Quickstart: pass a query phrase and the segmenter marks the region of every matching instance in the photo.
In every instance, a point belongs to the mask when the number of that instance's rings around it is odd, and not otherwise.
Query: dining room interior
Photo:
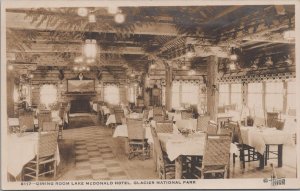
[[[7,176],[9,182],[22,181],[108,180],[163,179],[204,179],[283,178],[297,178],[297,172],[297,116],[295,37],[295,5],[266,4],[262,5],[136,6],[119,6],[6,8],[5,12],[6,26],[6,118],[6,129],[1,128],[7,139]]]

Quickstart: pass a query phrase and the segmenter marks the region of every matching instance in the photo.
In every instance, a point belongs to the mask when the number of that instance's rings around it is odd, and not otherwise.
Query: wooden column
[[[14,85],[15,79],[15,75],[14,71],[8,71],[7,74],[7,92],[6,97],[7,95],[7,114],[9,118],[12,117],[10,118],[14,117],[14,89],[15,83]]]
[[[207,57],[207,59],[208,64],[207,67],[207,79],[208,83],[207,94],[207,109],[208,113],[210,116],[211,120],[217,121],[217,116],[218,98],[219,94],[217,90],[218,88],[217,80],[218,68],[218,57],[216,56],[211,56]]]
[[[173,70],[172,66],[167,64],[168,63],[165,63],[166,71],[166,79],[165,96],[165,100],[166,108],[167,110],[171,110],[172,104],[171,105],[172,95],[172,84]]]
[[[283,96],[283,104],[282,113],[285,114],[286,114],[288,108],[287,107],[287,87],[288,89],[287,85],[288,87],[287,81],[283,81],[283,91],[284,89]]]

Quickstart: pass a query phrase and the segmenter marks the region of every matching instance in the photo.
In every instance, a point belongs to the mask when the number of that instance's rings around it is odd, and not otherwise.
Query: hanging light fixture
[[[115,22],[119,24],[120,24],[124,23],[125,19],[125,15],[123,13],[119,12],[120,13],[117,13],[114,17]]]
[[[84,50],[84,54],[86,58],[91,58],[95,59],[97,54],[97,44],[95,39],[88,39],[85,41]]]
[[[236,63],[234,62],[230,62],[229,64],[229,68],[232,72],[233,71],[237,69]]]
[[[192,46],[192,45],[189,44],[187,49],[186,56],[187,58],[191,58],[196,55],[195,54],[193,47]]]
[[[191,76],[196,74],[196,71],[192,69],[192,71],[191,69],[188,73],[189,76]]]

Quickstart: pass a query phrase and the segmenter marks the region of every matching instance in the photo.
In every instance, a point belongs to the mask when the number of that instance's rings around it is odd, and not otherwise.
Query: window
[[[135,103],[136,93],[135,87],[133,86],[131,86],[128,90],[128,101],[131,103]]]
[[[234,104],[238,107],[236,108],[241,108],[242,104],[242,84],[231,84],[231,104]]]
[[[116,105],[120,103],[119,87],[115,85],[108,85],[104,87],[104,101],[110,104],[112,104]]]
[[[174,82],[172,88],[172,107],[174,108],[182,106],[182,104],[190,104],[197,105],[199,100],[199,86],[200,85],[191,83],[183,82]]]
[[[249,83],[248,86],[248,107],[249,107],[251,111],[251,115],[262,117],[264,117],[263,104],[263,88],[262,83]]]
[[[173,108],[180,107],[180,83],[174,82],[172,86],[172,106]]]
[[[40,100],[43,105],[44,103],[46,107],[48,107],[52,104],[54,104],[57,100],[57,89],[55,85],[43,85],[40,89]]]
[[[187,104],[191,104],[196,105],[198,102],[198,98],[199,92],[198,90],[199,88],[197,84],[187,83],[182,83],[181,86],[182,84],[182,89],[181,93],[182,95],[182,99],[181,103]]]
[[[229,84],[220,84],[219,87],[219,106],[229,105]]]
[[[267,82],[266,85],[266,95],[265,99],[266,105],[266,110],[269,111],[282,111],[283,107],[283,82]]]
[[[165,93],[166,89],[165,86],[162,86],[162,105],[165,106],[166,104],[166,100]]]
[[[295,105],[296,97],[296,82],[294,81],[291,81],[287,82],[287,109],[293,108],[291,109],[296,109],[296,103]]]

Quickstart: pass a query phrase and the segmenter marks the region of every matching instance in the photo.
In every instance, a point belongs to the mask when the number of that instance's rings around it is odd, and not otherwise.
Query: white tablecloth
[[[255,127],[241,127],[241,133],[243,141],[243,143],[253,147],[260,153],[263,154],[265,150],[265,145],[268,144],[281,144],[290,146],[294,146],[293,138],[291,133],[279,130],[275,128],[269,128],[259,129]]]
[[[186,137],[180,134],[160,133],[158,134],[163,150],[167,151],[168,157],[171,161],[175,160],[178,156],[183,155],[190,155],[203,156],[205,147],[205,144],[206,134],[200,132]],[[235,144],[231,144],[230,152],[238,154],[238,149]]]
[[[151,109],[150,111],[149,109],[148,118],[148,119],[153,118],[153,109]]]
[[[105,115],[110,114],[110,112],[109,108],[105,107],[107,106],[102,106],[101,109],[103,110],[104,114]]]
[[[106,125],[108,125],[116,123],[116,121],[115,114],[111,114],[111,116],[110,114],[106,122]]]
[[[8,125],[11,126],[19,126],[19,118],[8,118]],[[34,119],[34,125],[38,125],[38,119]]]
[[[181,120],[182,119],[181,114],[181,112],[168,112],[168,114],[167,114],[169,119],[173,119],[173,121]]]
[[[128,137],[128,131],[126,123],[125,125],[118,125],[115,130],[113,136],[114,138],[119,137]],[[145,129],[146,130],[145,133],[145,138],[148,139],[148,143],[153,143],[153,140],[150,127],[148,126],[146,126]]]
[[[197,128],[197,119],[180,119],[182,120],[177,120],[175,124],[175,127],[177,127],[177,129],[187,129],[196,130]]]
[[[20,136],[20,137],[15,134],[8,135],[8,139],[7,143],[8,147],[8,151],[7,160],[8,164],[7,169],[8,173],[9,173],[15,177],[17,177],[21,172],[24,165],[26,164],[35,157],[37,151],[38,137],[38,133],[27,133],[22,136]],[[57,145],[56,157],[57,163],[58,165],[60,161],[60,159],[59,150]]]
[[[93,103],[92,105],[92,109],[96,112],[98,111],[97,108],[97,103]]]

